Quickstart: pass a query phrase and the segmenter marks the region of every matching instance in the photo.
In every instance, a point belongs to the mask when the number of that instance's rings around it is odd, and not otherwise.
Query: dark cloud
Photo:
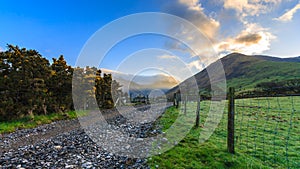
[[[248,45],[253,44],[257,44],[262,38],[262,36],[260,34],[256,33],[252,34],[248,34],[242,35],[236,38],[235,41],[237,43],[244,43]]]

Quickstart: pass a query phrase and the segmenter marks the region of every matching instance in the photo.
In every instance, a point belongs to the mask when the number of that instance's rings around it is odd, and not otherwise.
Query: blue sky
[[[63,54],[69,64],[74,65],[79,54],[83,46],[94,33],[105,25],[121,17],[131,14],[143,12],[161,12],[173,14],[188,20],[196,26],[200,31],[206,35],[215,51],[218,56],[221,57],[232,52],[239,52],[247,54],[262,54],[283,57],[291,57],[300,55],[300,50],[299,46],[300,38],[299,30],[300,26],[300,2],[296,0],[190,0],[131,0],[59,1],[55,0],[49,1],[38,1],[29,0],[25,1],[0,1],[0,50],[5,50],[7,44],[12,44],[32,49],[36,49],[44,56],[49,59]],[[117,44],[107,55],[100,66],[110,69],[116,69],[121,62],[129,55],[140,50],[150,48],[159,48],[172,51],[173,54],[181,57],[192,70],[195,73],[203,68],[203,62],[192,54],[184,50],[169,38],[155,35],[142,35],[129,38]],[[204,65],[209,64],[213,60],[203,54],[198,54],[203,56],[205,61]],[[181,36],[193,36],[185,33]]]
[[[143,5],[141,1],[123,0],[87,1],[60,1],[56,0],[52,1],[34,1],[32,0],[26,1],[25,0],[16,2],[10,1],[0,1],[0,20],[2,23],[0,29],[0,48],[5,49],[6,44],[13,44],[22,47],[30,48],[38,50],[44,56],[48,58],[57,57],[62,53],[71,65],[74,65],[77,57],[81,49],[90,36],[103,26],[108,23],[123,16],[138,12],[151,11],[158,11],[160,6],[151,4]]]

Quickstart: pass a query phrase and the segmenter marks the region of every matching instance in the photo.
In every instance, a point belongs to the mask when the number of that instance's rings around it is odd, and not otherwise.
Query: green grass
[[[299,138],[300,132],[299,128],[300,124],[300,97],[278,97],[280,98],[242,99],[236,100],[235,132],[236,140],[235,151],[237,152],[233,155],[227,152],[227,115],[225,110],[222,119],[212,136],[205,142],[201,144],[198,141],[202,128],[192,128],[185,138],[174,147],[163,154],[150,157],[148,163],[151,168],[242,168],[299,168],[300,162],[300,142]],[[165,113],[157,122],[166,131],[178,117],[183,116],[182,111],[171,107]],[[203,125],[210,107],[210,101],[203,101],[201,104],[201,125]],[[188,111],[196,107],[195,103],[188,103]],[[189,114],[195,116],[192,112]]]
[[[236,100],[236,129],[237,149],[243,153],[249,154],[265,162],[272,167],[296,168],[300,168],[300,141],[299,137],[300,133],[300,99],[299,95],[294,97],[274,97],[251,99],[240,99]]]
[[[299,77],[299,70],[300,63],[286,62],[279,62],[265,61],[262,61],[258,62],[254,62],[254,63],[247,66],[248,67],[243,67],[244,73],[241,77],[241,75],[236,75],[236,77],[229,79],[227,79],[227,86],[236,87],[234,88],[238,89],[242,86],[241,90],[253,90],[256,85],[263,82],[278,81],[283,81],[293,79],[295,79]],[[238,73],[242,71],[236,71]]]
[[[33,118],[29,117],[25,117],[18,119],[6,122],[0,122],[0,133],[10,133],[15,131],[18,129],[25,129],[37,127],[38,125],[47,124],[55,121],[69,119],[73,119],[78,117],[79,116],[83,116],[87,113],[85,111],[77,112],[73,111],[70,111],[63,114],[61,113],[55,113],[47,115],[35,115]]]

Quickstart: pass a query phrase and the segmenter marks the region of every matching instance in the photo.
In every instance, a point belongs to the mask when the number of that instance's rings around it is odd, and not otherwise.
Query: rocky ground
[[[106,149],[96,144],[81,127],[78,119],[70,120],[60,121],[45,125],[32,129],[19,130],[10,134],[1,135],[0,140],[0,168],[148,168],[146,158],[131,158],[127,156],[122,156],[106,151]],[[117,113],[113,113],[117,110],[110,110],[104,114],[106,114],[105,118],[109,125],[119,128],[132,137],[139,139],[146,138],[149,134],[153,135],[161,133],[157,125],[156,127],[153,122],[143,123],[133,125],[124,117]],[[154,111],[146,106],[138,108],[140,110],[145,111],[149,110]],[[132,148],[128,145],[127,149]]]

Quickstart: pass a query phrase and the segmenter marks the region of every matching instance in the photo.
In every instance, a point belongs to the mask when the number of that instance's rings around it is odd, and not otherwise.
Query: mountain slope
[[[222,58],[221,60],[224,69],[227,82],[227,87],[234,87],[241,90],[250,90],[254,88],[258,83],[264,82],[275,81],[279,81],[291,79],[300,78],[300,57],[290,58],[279,58],[266,56],[256,55],[252,56],[236,53],[232,53]],[[194,79],[195,78],[200,89],[203,88],[210,88],[210,80],[206,69],[194,75]],[[181,83],[190,86],[193,76]],[[217,63],[213,63],[206,68],[212,70],[217,69],[216,64]],[[178,90],[178,86],[174,87],[167,93],[172,93]]]

